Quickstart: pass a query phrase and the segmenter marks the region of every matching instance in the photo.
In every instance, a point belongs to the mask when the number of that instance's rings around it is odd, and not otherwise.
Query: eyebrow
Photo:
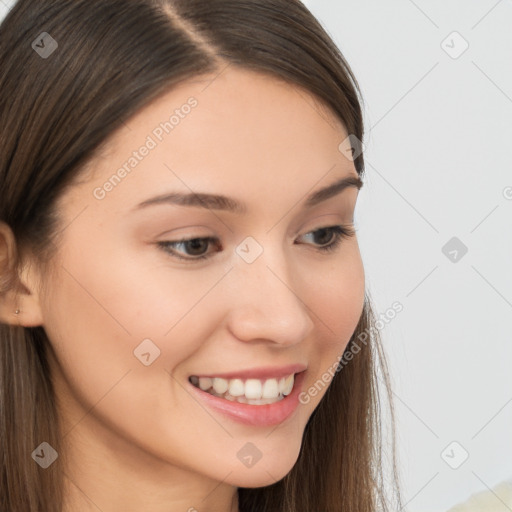
[[[214,210],[223,210],[241,214],[247,212],[246,205],[233,198],[221,195],[205,193],[185,193],[173,192],[153,197],[146,200],[135,206],[134,210],[136,210],[153,205],[168,204],[193,207],[201,207]],[[347,176],[325,187],[314,192],[306,198],[303,208],[310,208],[328,199],[337,195],[348,188],[355,188],[360,190],[364,184],[358,176]]]

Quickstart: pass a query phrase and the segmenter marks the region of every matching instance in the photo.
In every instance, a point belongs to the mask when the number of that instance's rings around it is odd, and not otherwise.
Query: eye
[[[219,239],[212,237],[204,237],[200,238],[182,239],[178,241],[168,241],[158,242],[158,245],[172,256],[182,260],[192,260],[207,259],[211,255],[205,252],[210,244],[215,243],[219,248],[220,244]],[[175,250],[178,246],[190,251],[185,257]]]
[[[222,248],[219,239],[214,237],[203,237],[201,238],[195,238],[183,239],[175,241],[162,241],[157,243],[158,246],[172,257],[182,260],[194,261],[207,259],[211,257],[212,253],[207,251],[211,243],[215,246],[218,253]],[[337,225],[333,226],[323,227],[305,234],[303,237],[313,237],[316,250],[323,252],[334,251],[340,244],[342,240],[355,236],[356,231],[352,226],[346,225]],[[175,250],[179,248],[185,251],[186,255]]]
[[[353,227],[346,225],[334,225],[336,226],[323,227],[305,234],[304,236],[312,236],[314,238],[320,239],[319,245],[315,248],[322,252],[334,251],[341,243],[343,239],[347,239],[356,235],[356,231]]]

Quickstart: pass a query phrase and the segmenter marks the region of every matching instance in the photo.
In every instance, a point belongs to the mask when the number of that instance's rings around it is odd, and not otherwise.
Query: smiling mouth
[[[286,377],[279,378],[257,379],[252,378],[246,379],[237,378],[231,379],[227,379],[219,377],[205,377],[193,376],[189,377],[189,382],[196,387],[214,396],[235,402],[252,405],[264,405],[276,403],[282,400],[291,393],[294,385],[295,374],[292,373]]]

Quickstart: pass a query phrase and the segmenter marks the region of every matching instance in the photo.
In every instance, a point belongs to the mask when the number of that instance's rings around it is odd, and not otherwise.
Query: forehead
[[[111,136],[105,145],[104,156],[130,145],[134,147],[149,134],[171,120],[172,130],[163,132],[163,142],[172,144],[172,138],[181,142],[194,141],[199,152],[201,142],[214,139],[228,141],[230,135],[239,143],[246,137],[251,137],[255,143],[263,139],[267,145],[272,135],[279,135],[279,142],[294,138],[298,142],[306,137],[312,142],[328,135],[335,135],[336,142],[342,136],[348,135],[344,124],[322,101],[305,89],[269,74],[236,67],[231,65],[221,71],[185,80],[160,96],[136,114]],[[193,98],[197,105],[189,109],[186,103]],[[159,133],[152,137],[159,138]],[[200,134],[200,139],[194,138]]]
[[[191,191],[207,188],[211,192],[227,193],[236,196],[238,192],[249,189],[253,197],[259,194],[266,197],[275,196],[294,183],[308,189],[330,172],[338,177],[350,174],[356,176],[354,164],[339,152],[338,146],[348,135],[342,122],[320,101],[304,89],[266,74],[229,66],[221,72],[193,78],[181,83],[159,97],[140,111],[111,136],[100,153],[88,165],[87,181],[90,187],[101,186],[117,174],[123,176],[108,199],[133,202],[144,194],[162,192],[165,187]]]

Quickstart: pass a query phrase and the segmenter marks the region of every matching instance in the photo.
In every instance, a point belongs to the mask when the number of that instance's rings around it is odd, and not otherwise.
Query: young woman
[[[2,475],[0,486],[0,510],[14,512],[127,511],[182,512],[366,512],[392,509],[383,482],[378,374],[389,396],[389,382],[369,297],[354,227],[354,211],[364,172],[362,149],[363,127],[358,84],[339,50],[303,4],[294,0],[19,0],[0,27],[0,380]],[[391,495],[400,500],[396,480]]]

